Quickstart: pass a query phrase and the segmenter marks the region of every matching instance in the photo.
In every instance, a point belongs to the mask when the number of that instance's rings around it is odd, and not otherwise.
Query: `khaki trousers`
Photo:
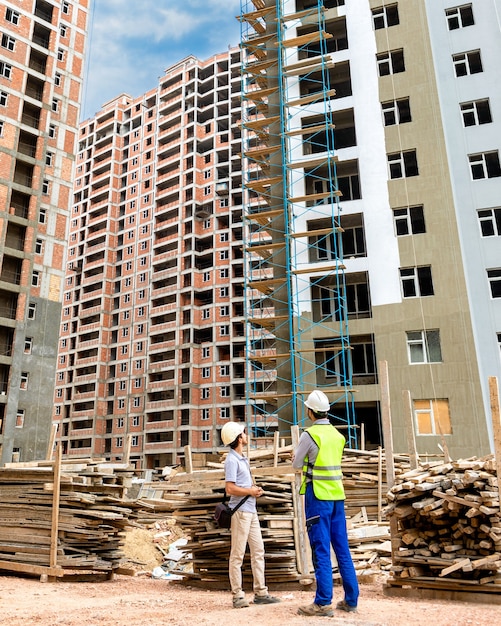
[[[257,513],[253,513],[237,510],[233,515],[231,521],[231,548],[229,562],[229,576],[232,594],[234,598],[240,598],[245,596],[242,586],[242,566],[247,544],[249,545],[253,580],[253,590],[256,595],[267,595],[268,590],[265,584],[265,553],[261,530]]]

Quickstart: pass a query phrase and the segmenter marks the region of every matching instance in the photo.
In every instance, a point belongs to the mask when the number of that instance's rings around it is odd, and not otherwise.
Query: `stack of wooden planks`
[[[301,508],[302,499],[297,490],[301,479],[290,464],[291,446],[271,450],[248,451],[254,479],[264,490],[264,495],[258,499],[258,509],[266,551],[266,574],[269,584],[283,587],[288,583],[308,583],[313,581],[311,564]],[[192,571],[180,570],[175,572],[192,583],[197,582],[219,588],[228,588],[228,561],[230,546],[230,532],[216,527],[213,521],[213,510],[224,494],[224,455],[219,463],[210,463],[208,469],[177,473],[161,483],[163,488],[163,505],[170,507],[170,513],[191,539],[185,547],[193,566]],[[361,572],[377,564],[381,554],[388,554],[389,526],[380,520],[386,490],[384,456],[377,452],[365,452],[346,450],[343,460],[343,468],[350,541],[357,571]],[[251,574],[248,562],[244,562],[243,574],[245,583],[251,583]],[[402,461],[402,471],[409,468]]]
[[[385,512],[392,521],[392,577],[388,583],[393,586],[404,585],[441,589],[499,593],[501,589],[501,519],[499,489],[496,464],[492,457],[485,458],[423,464],[416,469],[400,474],[394,485],[387,495],[389,503]]]
[[[213,512],[217,503],[222,501],[224,493],[224,470],[213,469],[197,471],[190,474],[177,474],[165,484],[164,500],[171,506],[171,514],[190,540],[185,547],[190,556],[193,572],[180,571],[175,573],[194,581],[202,581],[206,584],[224,582],[223,586],[227,586],[230,542],[230,530],[217,528],[213,520]],[[281,474],[273,475],[267,467],[264,474],[262,470],[255,469],[254,474],[258,483],[264,490],[264,494],[259,500],[259,510],[267,556],[267,579],[273,583],[282,583],[299,580],[300,576],[296,566],[295,541],[294,525],[298,523],[294,512],[296,504],[293,486],[295,477],[285,469],[281,469]],[[244,580],[250,579],[250,568],[244,567]]]
[[[54,577],[62,576],[66,570],[89,570],[110,573],[119,568],[124,556],[121,550],[125,531],[133,511],[123,497],[133,475],[133,468],[127,464],[114,464],[98,461],[80,460],[76,462],[65,462],[56,469],[53,461],[36,462],[21,464],[9,464],[4,468],[0,468],[0,569]]]

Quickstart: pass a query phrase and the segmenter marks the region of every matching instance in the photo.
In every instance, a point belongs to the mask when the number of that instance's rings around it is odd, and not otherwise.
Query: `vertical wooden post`
[[[301,474],[295,472],[294,483],[291,485],[293,494],[294,519],[293,523],[294,529],[294,534],[297,558],[298,571],[302,576],[307,577],[313,570],[310,547],[306,536],[305,523],[304,500],[299,494],[302,478]],[[296,450],[299,440],[299,428],[296,424],[291,427],[291,435],[293,450]]]
[[[494,455],[496,467],[496,471],[498,486],[498,490],[500,501],[500,511],[501,509],[501,424],[500,407],[498,381],[496,377],[488,377],[489,386],[491,415],[493,429],[494,449]]]
[[[60,496],[61,462],[62,464],[62,449],[61,444],[58,444],[56,450],[56,457],[54,465],[53,480],[53,496],[52,507],[51,530],[49,565],[51,568],[55,568],[57,564],[58,531]]]
[[[392,488],[394,484],[395,474],[393,452],[393,445],[391,416],[388,369],[388,365],[387,361],[379,361],[379,368],[381,391],[381,397],[382,405],[381,409],[386,467],[386,472],[388,489]]]
[[[418,465],[418,455],[416,445],[415,433],[413,419],[413,407],[411,395],[409,390],[403,390],[404,417],[406,430],[407,442],[409,454],[410,465],[411,469],[417,469]]]
[[[191,447],[188,445],[184,447],[185,465],[185,469],[186,473],[191,474],[193,471],[192,456],[191,451]]]
[[[277,431],[274,432],[273,453],[273,467],[277,467],[278,463],[278,457],[279,443],[280,433]]]
[[[382,448],[380,445],[378,448],[378,522],[382,521],[381,511],[382,513],[382,481],[383,483],[382,470],[383,461],[382,456]]]
[[[129,464],[130,460],[131,447],[132,441],[132,435],[128,434],[126,438],[126,445],[123,460],[124,463]]]
[[[383,433],[385,454],[386,472],[387,488],[390,489],[394,484],[395,478],[392,431],[391,420],[388,367],[387,361],[379,361],[379,369],[381,389],[381,399],[382,405],[381,409],[383,425]],[[397,536],[398,532],[398,523],[396,518],[393,514],[389,519],[391,542],[391,553],[393,565],[395,562],[395,553],[400,544],[400,540]]]
[[[52,424],[51,429],[51,431],[47,448],[46,459],[50,461],[52,459],[54,448],[55,439],[58,428],[58,424]]]

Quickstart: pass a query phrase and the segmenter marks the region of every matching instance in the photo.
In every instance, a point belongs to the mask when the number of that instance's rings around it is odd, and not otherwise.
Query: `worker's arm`
[[[298,472],[302,470],[306,457],[313,463],[318,453],[318,447],[308,432],[304,432],[301,436],[296,450],[293,452],[292,463],[293,468]]]
[[[226,493],[231,496],[235,496],[240,497],[245,496],[260,497],[263,493],[263,489],[256,485],[249,487],[242,487],[238,486],[233,482],[226,481],[225,484]]]

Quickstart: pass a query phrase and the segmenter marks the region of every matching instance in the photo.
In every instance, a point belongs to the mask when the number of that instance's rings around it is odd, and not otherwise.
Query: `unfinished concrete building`
[[[122,458],[128,445],[131,459],[137,466],[151,468],[178,463],[188,443],[195,453],[211,453],[220,443],[218,432],[227,419],[245,420],[245,354],[242,219],[240,112],[240,54],[235,49],[202,62],[192,56],[167,69],[155,89],[134,100],[125,94],[106,104],[95,117],[81,124],[78,144],[56,388],[54,420],[60,423],[59,435],[67,456],[99,454],[114,460]]]
[[[501,105],[497,59],[500,51],[499,2],[383,2],[376,0],[242,0],[244,91],[243,97],[245,216],[254,225],[249,235],[249,288],[253,303],[250,319],[249,405],[251,414],[257,422],[279,423],[281,431],[304,420],[303,399],[313,388],[321,388],[330,396],[335,423],[347,429],[350,443],[361,438],[373,446],[381,442],[380,366],[388,365],[395,448],[406,451],[407,439],[404,416],[409,412],[420,453],[440,454],[445,447],[455,457],[489,452],[492,435],[487,377],[500,374],[501,283],[499,134],[495,129]]]
[[[0,260],[0,462],[45,458],[53,416],[53,395],[65,267],[66,241],[72,183],[72,170],[77,131],[87,25],[88,0],[15,0],[0,3]]]
[[[456,6],[452,1],[386,2],[371,0],[241,0],[242,46],[202,62],[192,56],[167,69],[156,87],[139,98],[119,95],[80,128],[54,408],[65,455],[77,457],[98,454],[115,461],[129,455],[138,467],[153,468],[180,462],[188,443],[194,453],[210,454],[220,446],[219,432],[226,419],[246,420],[253,435],[268,440],[278,430],[285,436],[291,424],[303,424],[302,400],[312,388],[322,387],[332,400],[335,423],[346,429],[351,445],[381,445],[380,362],[388,365],[395,449],[407,451],[403,413],[410,410],[419,452],[435,454],[445,445],[454,457],[486,453],[490,446],[488,376],[500,374],[501,332],[500,181],[498,117],[501,103],[497,64],[501,44],[495,18],[500,3],[478,0]],[[405,404],[403,391],[410,393],[411,406]]]

